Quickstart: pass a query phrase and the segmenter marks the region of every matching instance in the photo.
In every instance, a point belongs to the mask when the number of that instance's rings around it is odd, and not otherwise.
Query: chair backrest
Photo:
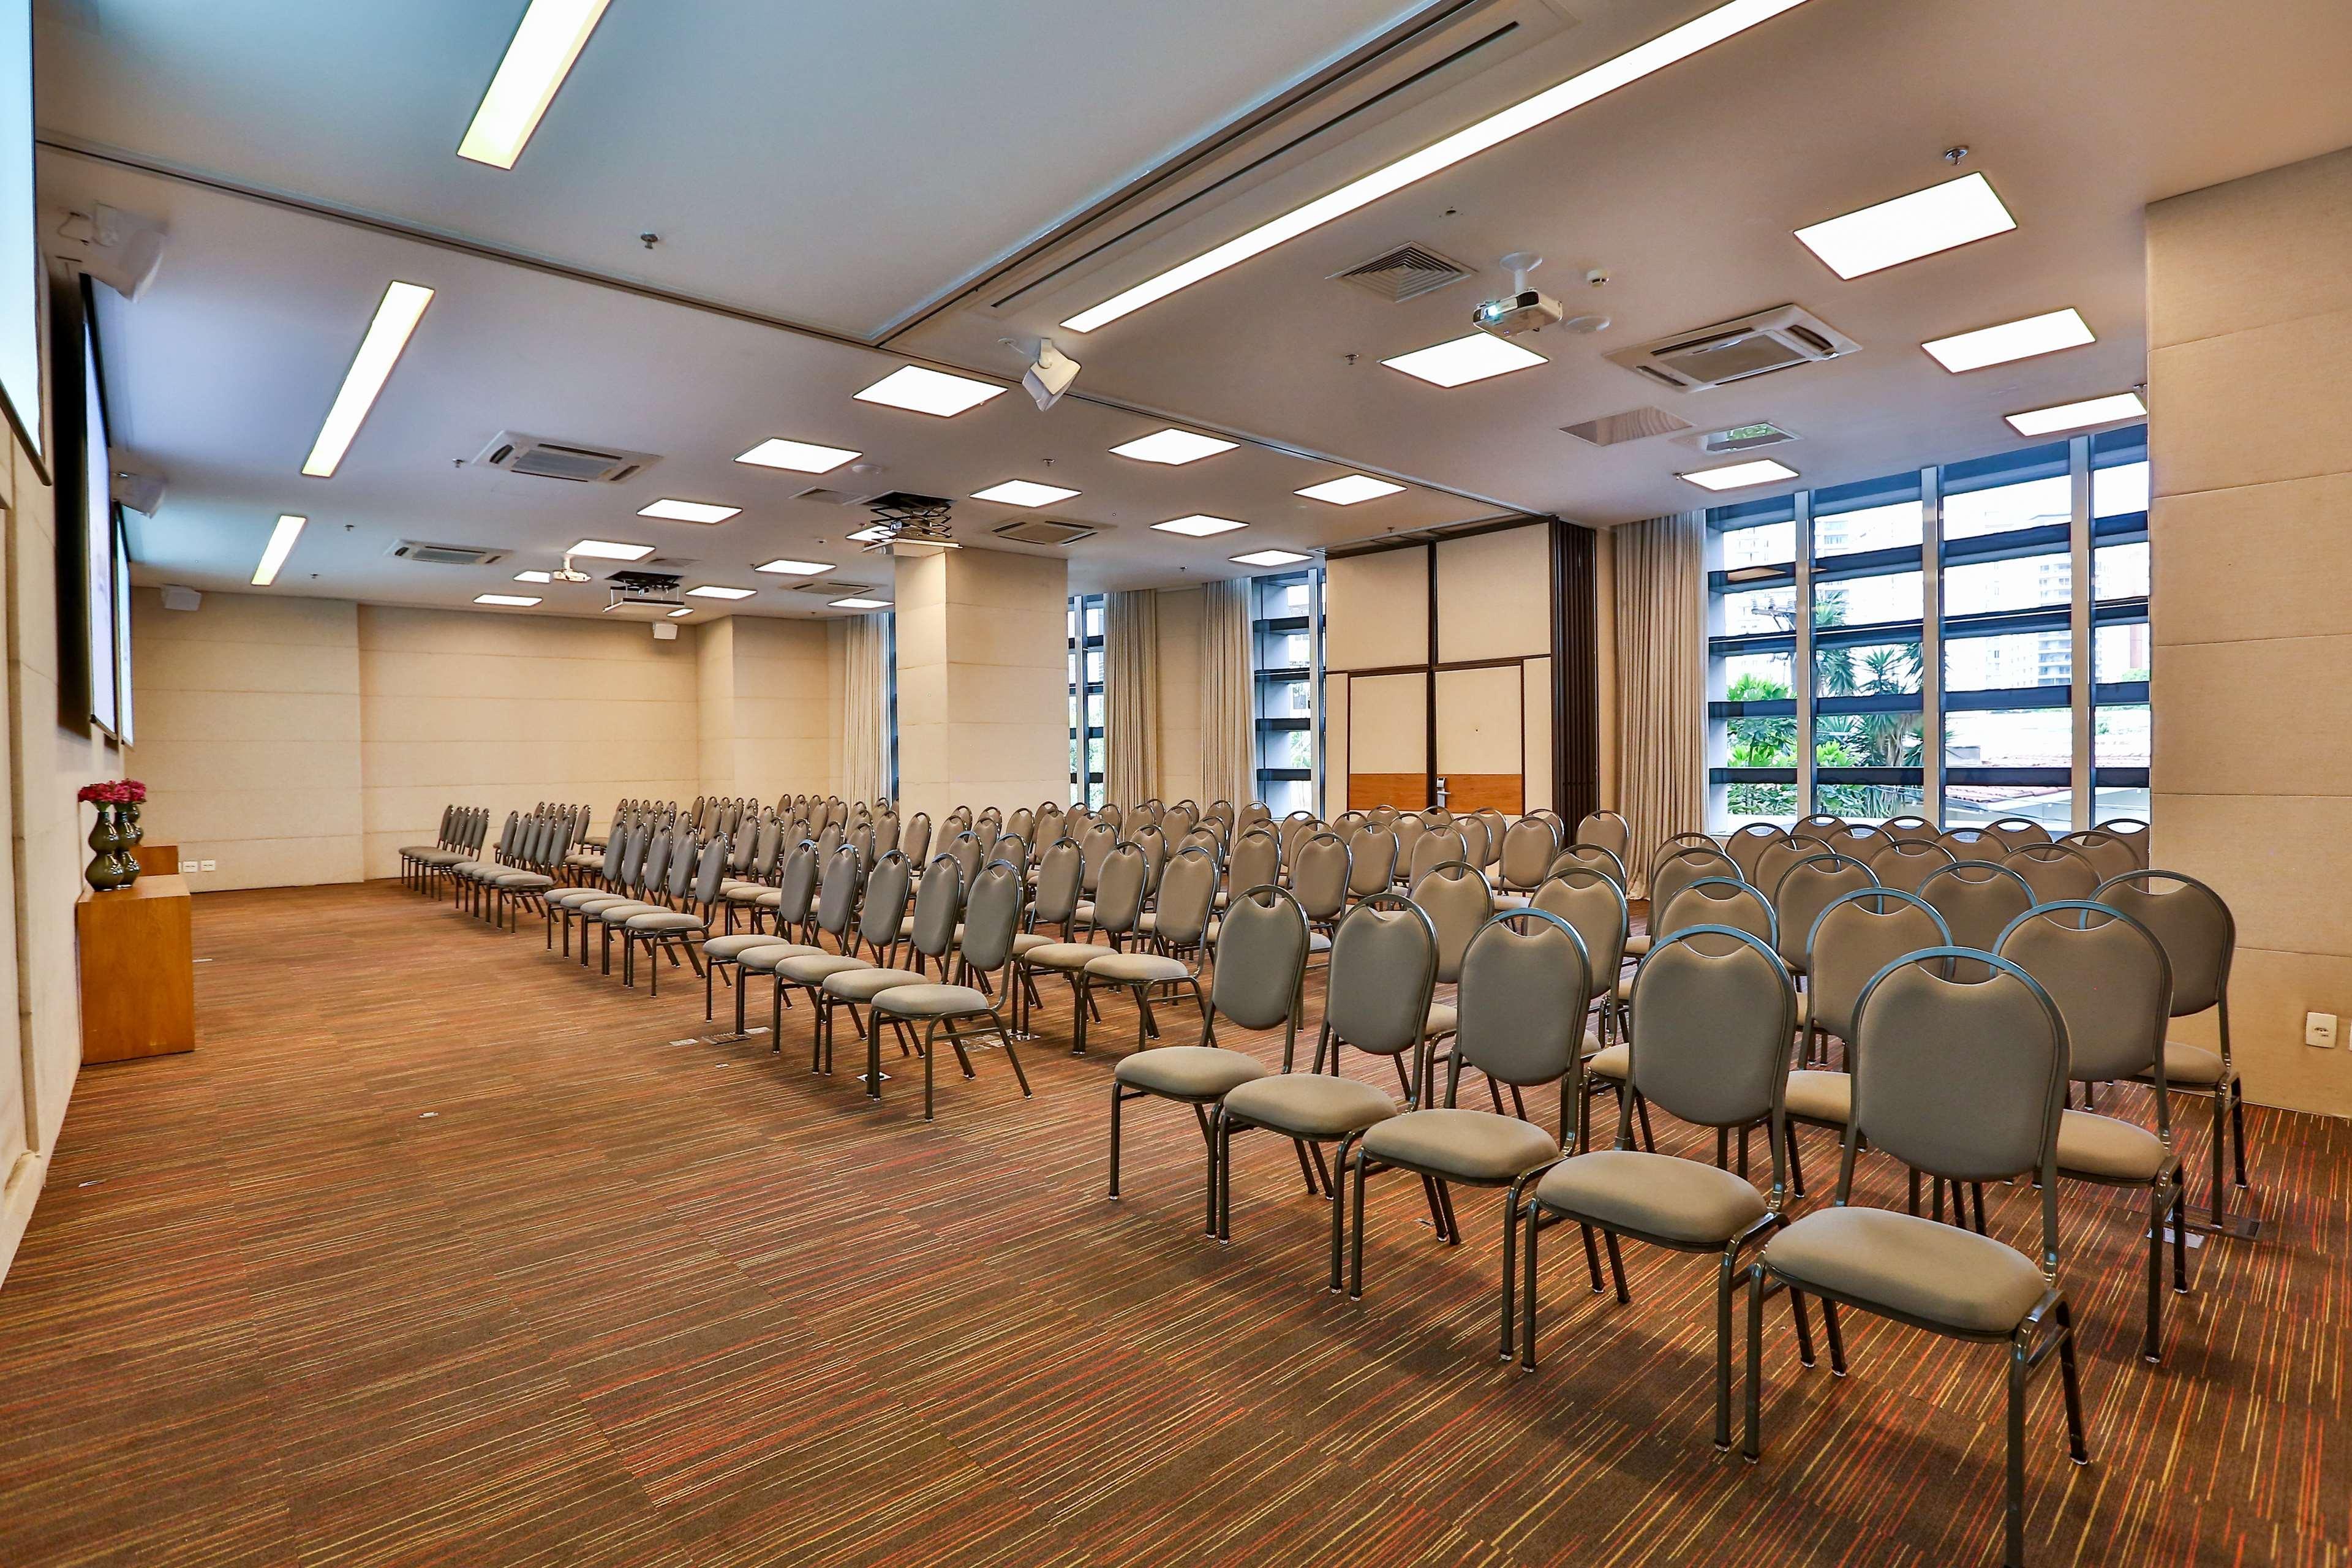
[[[1706,879],[1740,879],[1737,864],[1719,849],[1692,846],[1679,846],[1663,852],[1652,867],[1646,887],[1655,931],[1654,915],[1671,903],[1675,895],[1692,883]]]
[[[1316,833],[1318,826],[1310,813],[1296,812],[1285,817],[1278,829],[1283,849],[1285,866],[1293,866],[1299,848],[1306,839]]]
[[[955,928],[962,911],[964,879],[961,868],[951,855],[941,854],[926,868],[914,893],[911,941],[916,950],[929,957],[943,958],[954,943]]]
[[[1028,868],[1030,847],[1025,838],[1020,835],[1008,832],[1000,835],[992,849],[990,861],[1003,860],[1013,866],[1025,879]]]
[[[1834,814],[1817,813],[1800,817],[1792,826],[1790,831],[1792,837],[1806,836],[1821,838],[1826,843],[1830,836],[1846,826],[1846,821]]]
[[[525,820],[520,812],[509,810],[503,824],[495,853],[499,858],[504,859],[515,851]]]
[[[2094,1083],[2152,1075],[2161,1090],[2165,1037],[2170,1015],[2171,969],[2156,933],[2126,913],[2086,900],[2043,903],[2020,916],[2002,935],[1998,952],[2025,970],[2048,991],[2066,1026],[2070,1078]],[[2158,1110],[2160,1130],[2169,1142],[2168,1108],[2160,1091]]]
[[[1623,816],[1612,810],[1602,809],[1587,814],[1579,823],[1573,837],[1575,841],[1594,844],[1610,849],[1622,860],[1630,849],[1631,833],[1630,825]]]
[[[1998,819],[1987,826],[1985,831],[2002,845],[2005,850],[2011,851],[2029,845],[2050,843],[2053,837],[2043,824],[2030,818],[2012,816]]]
[[[1148,901],[1156,897],[1168,852],[1168,841],[1163,830],[1155,824],[1147,823],[1133,831],[1129,841],[1144,855],[1146,863],[1145,897]]]
[[[821,857],[829,863],[837,850],[845,847],[845,836],[843,824],[828,820],[818,831],[815,841]]]
[[[2103,882],[2095,893],[2095,900],[2127,914],[2149,930],[2162,945],[2170,968],[2172,991],[2171,1016],[2189,1016],[2220,1005],[2225,997],[2234,950],[2234,919],[2226,903],[2208,885],[2181,874],[2160,870],[2136,870]]]
[[[1148,873],[1148,857],[1137,847],[1130,843],[1118,846],[1104,859],[1095,890],[1093,921],[1095,929],[1115,935],[1133,931],[1142,912]]]
[[[1346,838],[1349,856],[1349,894],[1360,898],[1388,890],[1394,880],[1400,843],[1389,829],[1365,826]]]
[[[897,851],[877,861],[867,877],[862,896],[859,934],[869,945],[881,949],[896,942],[905,921],[912,880],[912,868],[904,854]]]
[[[1002,823],[992,808],[977,817],[970,832],[983,856],[988,856],[1002,830]]]
[[[1232,801],[1220,797],[1210,804],[1204,815],[1205,818],[1222,822],[1229,833],[1236,827],[1238,814]]]
[[[1424,816],[1416,813],[1406,813],[1398,816],[1390,826],[1389,830],[1393,834],[1397,847],[1397,865],[1411,866],[1416,847],[1430,829]]]
[[[1767,844],[1758,854],[1749,880],[1769,898],[1775,892],[1780,879],[1792,866],[1804,859],[1824,853],[1833,853],[1825,838],[1809,834],[1793,833],[1784,838]]]
[[[1827,836],[1827,841],[1834,852],[1866,861],[1874,849],[1892,841],[1880,826],[1871,824],[1850,824]]]
[[[1169,863],[1160,878],[1155,916],[1155,932],[1167,945],[1182,950],[1202,943],[1212,914],[1220,872],[1214,855],[1204,847],[1184,849]]]
[[[1787,840],[1788,834],[1777,825],[1766,822],[1750,822],[1741,826],[1726,837],[1722,847],[1738,868],[1741,878],[1752,884],[1757,882],[1756,864],[1768,845]]]
[[[1886,841],[1864,858],[1881,885],[1916,892],[1920,882],[1935,869],[1956,863],[1951,851],[1932,838],[1898,838],[1889,835]]]
[[[975,878],[986,859],[975,833],[968,830],[955,834],[942,851],[954,859],[966,884]]]
[[[818,894],[815,922],[820,929],[840,939],[848,932],[855,914],[861,879],[861,865],[856,848],[841,845],[824,858],[824,871]]]
[[[1055,840],[1041,857],[1033,917],[1037,924],[1062,925],[1072,921],[1082,892],[1083,853],[1077,842],[1066,837]]]
[[[1234,887],[1250,887],[1278,882],[1281,869],[1281,848],[1278,836],[1269,828],[1261,826],[1244,831],[1234,843],[1229,854],[1230,884]]]
[[[1918,884],[1918,895],[1937,909],[1948,926],[1953,945],[1990,952],[1996,948],[2002,930],[2035,902],[2030,885],[2015,871],[1989,861],[1962,860],[1933,871]]]
[[[1593,870],[1613,881],[1622,890],[1627,885],[1627,875],[1622,860],[1605,847],[1582,844],[1571,844],[1561,850],[1547,870],[1547,879],[1563,870],[1574,868]]]
[[[458,808],[452,804],[445,806],[435,838],[436,845],[446,846],[451,843],[453,831]]]
[[[1171,840],[1180,842],[1192,833],[1201,820],[1201,815],[1194,802],[1187,800],[1179,802],[1166,810],[1162,816],[1160,826]]]
[[[722,882],[730,868],[730,846],[724,834],[714,834],[701,849],[691,888],[691,895],[695,904],[706,910],[717,902]]]
[[[1027,806],[1014,808],[1005,818],[1004,832],[1016,836],[1028,842],[1034,842],[1039,815]]]
[[[2008,846],[1981,825],[1969,825],[1951,827],[1940,834],[1937,841],[1952,852],[1956,859],[1962,861],[1977,860],[1997,862],[2000,857],[2007,853]]]
[[[2000,862],[2024,879],[2039,904],[2091,898],[2102,879],[2095,862],[2076,845],[2044,840],[2019,845]]]
[[[845,840],[858,850],[862,859],[870,865],[878,863],[875,831],[869,820],[858,820],[849,827]]]
[[[1326,922],[1336,919],[1345,905],[1353,877],[1350,850],[1335,834],[1318,832],[1300,846],[1291,861],[1290,886],[1311,921]]]
[[[1572,866],[1557,870],[1531,895],[1529,907],[1555,915],[1574,927],[1585,947],[1596,999],[1615,987],[1629,933],[1629,911],[1622,886],[1596,867]]]
[[[813,840],[803,839],[784,858],[779,878],[778,929],[782,930],[806,921],[819,879],[821,865]]]
[[[674,836],[667,830],[652,834],[646,848],[645,860],[639,874],[638,886],[641,891],[650,893],[665,890],[675,847]]]
[[[1227,1018],[1245,1029],[1267,1029],[1280,1023],[1296,1027],[1303,975],[1309,946],[1307,922],[1294,896],[1269,881],[1250,886],[1233,896],[1221,924],[1211,994],[1212,1014]]]
[[[1491,836],[1489,824],[1482,815],[1467,814],[1455,818],[1454,828],[1463,840],[1464,849],[1461,858],[1475,868],[1481,869],[1493,863],[1496,845]]]
[[[1541,910],[1524,909],[1499,912],[1475,936],[1465,955],[1457,996],[1457,1031],[1445,1099],[1449,1106],[1456,1102],[1462,1067],[1475,1067],[1496,1083],[1524,1086],[1565,1079],[1576,1062],[1584,1030],[1586,1000],[1592,993],[1592,972],[1580,938],[1568,922]]]
[[[1426,832],[1417,843],[1411,858],[1407,880],[1416,884],[1425,873],[1438,866],[1468,862],[1467,847],[1463,835],[1455,826]]]
[[[1702,925],[1718,925],[1747,931],[1780,950],[1778,921],[1772,908],[1762,894],[1751,886],[1730,877],[1708,877],[1696,879],[1675,892],[1663,907],[1654,901],[1649,932],[1654,942],[1682,930]]]
[[[961,950],[963,959],[973,970],[985,973],[1005,967],[1010,961],[1026,893],[1022,876],[1009,862],[999,860],[987,865],[971,886],[964,900],[964,934]]]
[[[899,848],[904,826],[895,811],[886,811],[875,817],[875,843],[877,853],[887,853]]]
[[[1517,891],[1530,891],[1542,881],[1560,847],[1549,823],[1539,817],[1522,816],[1505,831],[1499,858],[1499,870],[1504,888]]]
[[[1429,912],[1413,901],[1385,891],[1360,901],[1340,921],[1333,935],[1324,1024],[1329,1035],[1367,1053],[1394,1057],[1419,1047],[1440,966],[1440,935]]]
[[[1271,811],[1264,802],[1253,801],[1243,805],[1235,815],[1235,826],[1242,829],[1271,820]]]
[[[2057,842],[2074,847],[2089,857],[2097,871],[2100,881],[2105,881],[2141,868],[2134,846],[2119,837],[2104,829],[2091,828],[2067,835]]]
[[[2137,869],[2147,869],[2151,864],[2149,849],[2150,825],[2143,819],[2118,817],[2094,824],[2095,829],[2111,834],[2123,840],[2135,855]]]
[[[1778,949],[1784,963],[1793,969],[1801,969],[1806,963],[1805,944],[1815,918],[1830,901],[1847,892],[1876,886],[1875,878],[1863,861],[1828,852],[1801,860],[1785,871],[1770,893],[1780,936]]]
[[[1492,892],[1482,874],[1465,863],[1457,861],[1429,868],[1413,880],[1410,899],[1428,917],[1437,940],[1437,982],[1450,984],[1459,979],[1461,960],[1470,942],[1494,911]]]
[[[627,861],[631,834],[616,826],[608,836],[601,870],[603,879],[609,884],[617,885],[621,882],[623,868]]]
[[[1790,975],[1771,950],[1747,932],[1701,926],[1678,932],[1648,951],[1636,973],[1631,992],[1634,1026],[1629,1035],[1629,1079],[1637,1095],[1689,1123],[1727,1129],[1769,1120],[1774,1157],[1773,1207],[1782,1199],[1782,1114],[1797,999]],[[1633,1148],[1633,1096],[1622,1097],[1617,1148]]]
[[[1214,826],[1203,824],[1189,829],[1176,846],[1178,854],[1195,847],[1205,849],[1222,864],[1223,858],[1223,845]]]
[[[1082,888],[1087,894],[1097,891],[1103,866],[1120,842],[1118,828],[1107,821],[1097,821],[1087,829],[1081,839],[1082,865]]]
[[[913,862],[924,863],[929,853],[932,837],[932,825],[928,814],[919,811],[904,825],[898,847]]]
[[[1940,914],[1917,895],[1883,887],[1850,891],[1831,901],[1816,916],[1806,935],[1811,1022],[1823,1032],[1852,1043],[1854,1007],[1869,981],[1889,963],[1909,952],[1951,945],[1950,933]]]

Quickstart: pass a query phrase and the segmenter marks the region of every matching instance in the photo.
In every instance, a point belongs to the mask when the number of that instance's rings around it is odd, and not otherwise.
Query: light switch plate
[[[214,872],[216,868],[216,861],[210,859],[201,861],[200,869],[204,872]]]
[[[192,874],[198,871],[200,863],[194,860],[184,860],[179,863],[179,868],[182,874]]]
[[[2305,1041],[2307,1046],[2318,1048],[2333,1048],[2337,1043],[2338,1018],[2336,1015],[2315,1012],[2308,1012],[2305,1018]]]

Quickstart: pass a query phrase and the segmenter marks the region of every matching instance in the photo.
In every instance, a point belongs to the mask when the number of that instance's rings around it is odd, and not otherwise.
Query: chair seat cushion
[[[2224,1081],[2223,1064],[2218,1052],[2168,1040],[2164,1047],[2165,1071],[2168,1088],[2212,1089]],[[2153,1081],[2144,1077],[2140,1081]],[[2235,1079],[2234,1070],[2229,1076]]]
[[[684,911],[656,911],[630,917],[625,923],[628,931],[643,932],[671,932],[706,930],[706,921],[699,917]]]
[[[567,867],[581,868],[600,868],[604,858],[602,852],[592,853],[584,851],[576,851],[566,856],[562,863]]]
[[[825,951],[808,944],[786,942],[771,938],[767,943],[739,951],[736,961],[739,966],[748,973],[774,973],[782,963],[792,959],[821,955]]]
[[[1851,1118],[1852,1079],[1846,1073],[1817,1070],[1798,1070],[1789,1074],[1785,1105],[1789,1115],[1842,1127]]]
[[[1580,1154],[1552,1167],[1535,1187],[1538,1200],[1558,1211],[1612,1227],[1693,1246],[1717,1247],[1745,1231],[1766,1213],[1766,1202],[1748,1181],[1732,1173],[1690,1160],[1633,1150],[1610,1149]]]
[[[2032,1261],[2001,1242],[1920,1216],[1867,1206],[1816,1210],[1772,1237],[1762,1257],[1784,1277],[1966,1333],[1998,1337],[2013,1331],[2044,1292],[2044,1279]]]
[[[1315,1072],[1293,1072],[1265,1076],[1234,1089],[1224,1097],[1227,1111],[1255,1125],[1309,1139],[1331,1141],[1398,1115],[1398,1107],[1390,1094],[1365,1081]]]
[[[1593,1053],[1586,1060],[1587,1070],[1593,1076],[1621,1082],[1626,1080],[1630,1074],[1630,1047],[1619,1043]]]
[[[779,891],[756,883],[735,883],[722,886],[721,898],[723,901],[745,907],[758,905],[761,894]]]
[[[1313,931],[1309,932],[1308,944],[1308,952],[1312,953],[1329,952],[1331,946],[1331,937],[1329,933],[1318,931]]]
[[[855,1002],[869,1001],[880,992],[896,987],[930,984],[931,977],[913,971],[871,967],[835,973],[825,978],[821,988],[826,994],[836,998]]]
[[[866,960],[832,953],[821,952],[785,958],[776,965],[776,972],[788,982],[814,986],[835,975],[850,970],[876,967]]]
[[[1433,1038],[1454,1033],[1458,1026],[1458,1011],[1454,1005],[1433,1002],[1428,1008],[1424,1023],[1423,1038]]]
[[[530,892],[552,888],[554,884],[552,878],[543,874],[521,870],[509,870],[493,879],[493,886],[511,891]]]
[[[472,857],[461,851],[425,848],[412,852],[412,858],[427,865],[444,867],[452,866],[471,860]]]
[[[1014,935],[1013,942],[1013,952],[1017,956],[1023,956],[1040,948],[1054,944],[1054,938],[1042,933],[1031,932],[1021,932]]]
[[[1381,1121],[1366,1133],[1362,1148],[1381,1161],[1451,1178],[1489,1184],[1505,1183],[1559,1156],[1558,1142],[1541,1127],[1517,1118],[1468,1109],[1430,1109],[1412,1111]]]
[[[572,909],[589,901],[614,897],[608,890],[595,889],[569,888],[551,894],[548,901],[558,908]]]
[[[1530,896],[1525,893],[1498,891],[1494,896],[1494,905],[1497,910],[1528,908],[1530,901]]]
[[[989,997],[973,987],[927,983],[897,986],[878,994],[873,1000],[874,1007],[884,1013],[909,1018],[942,1018],[992,1012]]]
[[[1163,1047],[1135,1052],[1120,1059],[1113,1073],[1118,1083],[1173,1098],[1205,1101],[1220,1099],[1237,1087],[1264,1077],[1269,1070],[1254,1058],[1239,1052],[1214,1047]]]
[[[1095,959],[1107,953],[1109,950],[1097,944],[1075,942],[1048,942],[1033,948],[1021,955],[1024,963],[1036,967],[1072,972],[1083,970]]]
[[[1637,959],[1647,954],[1651,945],[1651,938],[1647,932],[1630,934],[1624,941],[1623,954],[1626,959]]]
[[[759,908],[781,910],[782,894],[780,889],[764,889],[752,895],[750,901]]]
[[[1084,966],[1087,976],[1114,983],[1139,984],[1185,981],[1191,977],[1191,971],[1179,960],[1148,952],[1108,952],[1092,959]]]
[[[2060,1172],[2113,1181],[2152,1182],[2167,1162],[2166,1151],[2156,1134],[2137,1125],[2109,1117],[2072,1110],[2063,1112],[2056,1157]]]
[[[772,933],[757,932],[753,933],[737,933],[711,938],[704,945],[704,952],[707,958],[724,961],[733,961],[740,954],[758,947],[785,945],[781,939]]]
[[[587,920],[613,924],[621,924],[633,915],[661,911],[660,907],[632,899],[621,898],[607,898],[574,907]]]

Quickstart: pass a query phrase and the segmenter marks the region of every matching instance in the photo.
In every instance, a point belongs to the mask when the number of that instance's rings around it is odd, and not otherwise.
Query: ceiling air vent
[[[478,454],[478,462],[512,473],[583,483],[618,483],[638,475],[659,459],[654,455],[556,441],[503,430]]]
[[[1399,303],[1424,295],[1471,275],[1469,269],[1430,248],[1407,243],[1330,276],[1333,279],[1355,286],[1391,303]]]
[[[1657,407],[1644,407],[1560,427],[1565,433],[1593,445],[1604,447],[1692,429],[1691,423]]]
[[[1016,520],[1001,524],[991,531],[994,536],[1026,544],[1055,546],[1066,546],[1095,536],[1099,531],[1093,527],[1046,519],[1031,518]]]
[[[1798,435],[1769,422],[1757,422],[1706,433],[1698,438],[1700,448],[1710,455],[1741,453],[1786,444],[1801,439]]]
[[[454,545],[402,540],[386,552],[389,556],[424,563],[477,566],[495,563],[504,559],[508,552],[488,548]]]
[[[1825,361],[1858,351],[1860,345],[1809,312],[1793,306],[1785,306],[1609,354],[1608,359],[1659,383],[1684,391],[1709,388],[1800,365]]]

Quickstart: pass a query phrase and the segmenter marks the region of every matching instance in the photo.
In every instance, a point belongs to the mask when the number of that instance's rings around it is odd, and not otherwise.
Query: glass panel
[[[2094,680],[2099,683],[2142,681],[2149,679],[2151,655],[2150,626],[2144,622],[2097,626],[2094,634]]]
[[[1762,768],[1794,767],[1796,759],[1796,719],[1792,715],[1735,718],[1723,721],[1726,731],[1726,753],[1723,765],[1735,768]]]
[[[1099,730],[1105,725],[1105,694],[1096,692],[1089,694],[1087,702],[1087,719],[1089,729]]]
[[[2101,546],[2094,550],[2094,584],[2096,599],[2105,601],[2147,596],[2149,590],[2149,545],[2145,540],[2133,542]]]
[[[2068,685],[2072,679],[2072,644],[2070,632],[2053,632],[1947,639],[1943,647],[1947,691],[1994,690],[2017,688]]]
[[[1818,768],[1853,768],[1917,767],[1924,763],[1924,731],[1921,713],[1916,710],[1902,712],[1817,715],[1815,722],[1815,762]]]
[[[1946,788],[1943,816],[1944,826],[1977,826],[2014,816],[2035,819],[2057,837],[2072,830],[2072,790],[2068,786],[1952,785]]]
[[[2095,518],[2147,511],[2148,508],[2149,489],[2148,463],[2145,459],[2095,470],[2092,478],[2093,514]]]
[[[1312,656],[1311,637],[1307,632],[1301,631],[1286,633],[1265,633],[1260,636],[1259,668],[1303,668],[1310,667]]]
[[[2071,478],[2062,474],[2022,483],[1945,496],[1942,504],[1942,534],[1947,539],[1965,538],[2072,521]]]
[[[1792,696],[1793,653],[1780,652],[1725,656],[1714,661],[1720,679],[1720,697],[1727,700],[1785,700]]]
[[[1261,684],[1260,717],[1311,717],[1311,698],[1309,685],[1307,681],[1269,681]]]
[[[1899,815],[1923,815],[1926,804],[1924,784],[1823,784],[1817,786],[1815,811],[1834,815],[1850,823],[1882,821]]]
[[[1732,783],[1726,786],[1727,809],[1730,819],[1735,824],[1753,820],[1775,821],[1784,826],[1792,824],[1800,815],[1797,806],[1795,784]]]
[[[1920,643],[1909,641],[1822,647],[1815,650],[1815,696],[1827,698],[1917,693],[1922,689],[1922,658]]]
[[[1103,650],[1097,648],[1087,651],[1085,656],[1086,681],[1090,686],[1101,686],[1104,681],[1105,656]]]
[[[2069,553],[2061,551],[2007,560],[1946,566],[1943,578],[1943,609],[1947,616],[2068,604],[2072,595],[2072,562]]]
[[[1952,767],[2032,768],[2072,766],[2072,712],[2064,708],[1950,712],[1946,716],[1946,765]]]
[[[1727,571],[1748,566],[1790,563],[1796,559],[1796,525],[1792,521],[1727,531],[1721,533],[1721,567]]]
[[[1815,517],[1813,523],[1815,560],[1847,552],[1920,545],[1923,536],[1923,507],[1917,500]]]
[[[1277,820],[1294,811],[1313,809],[1308,781],[1268,780],[1258,783],[1260,796]]]
[[[1722,616],[1721,636],[1738,636],[1794,630],[1796,616],[1796,593],[1793,585],[1720,595]]]
[[[1919,571],[1835,581],[1818,584],[1814,590],[1814,626],[1820,627],[1917,620],[1923,613],[1923,577]]]
[[[1261,734],[1261,767],[1285,769],[1311,768],[1313,763],[1313,735],[1309,731],[1276,731]]]
[[[2095,710],[2095,763],[2099,766],[2147,767],[2150,761],[2150,710],[2147,704],[2102,706]]]
[[[1101,596],[1089,596],[1084,601],[1086,634],[1089,638],[1098,638],[1105,635],[1105,605]]]

